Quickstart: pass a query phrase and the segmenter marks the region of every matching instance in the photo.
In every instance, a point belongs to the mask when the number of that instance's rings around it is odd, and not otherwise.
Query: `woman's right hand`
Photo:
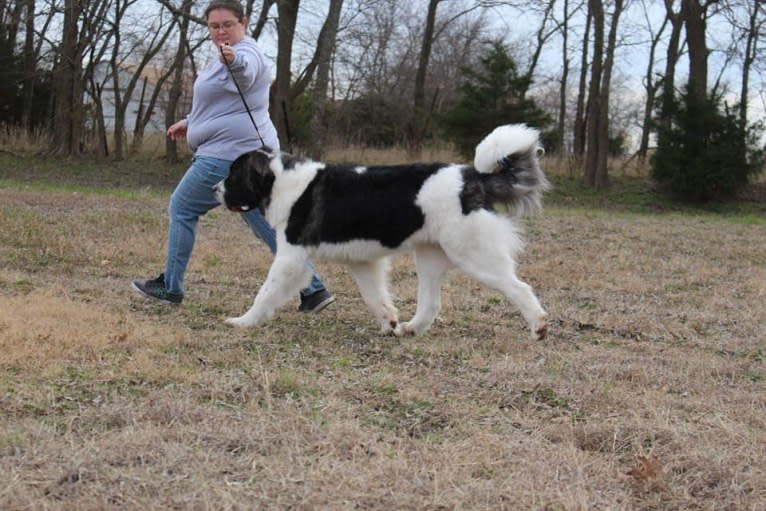
[[[167,131],[167,136],[173,140],[185,139],[187,132],[187,125],[186,120],[180,120],[169,127]]]

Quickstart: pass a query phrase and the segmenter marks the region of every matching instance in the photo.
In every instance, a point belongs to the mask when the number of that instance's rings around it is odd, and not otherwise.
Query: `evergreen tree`
[[[703,202],[730,197],[748,183],[749,179],[761,170],[764,162],[764,150],[756,145],[763,131],[761,126],[755,125],[748,127],[732,112],[727,109],[722,110],[720,98],[702,98],[685,90],[679,99],[675,99],[669,112],[669,122],[658,126],[658,148],[651,160],[653,179],[668,193],[682,200],[693,202]]]
[[[455,107],[446,113],[443,118],[443,127],[448,138],[453,141],[460,152],[467,157],[472,157],[475,147],[479,141],[497,126],[513,123],[524,123],[540,130],[550,123],[550,116],[538,108],[533,100],[526,98],[526,94],[531,84],[531,78],[519,74],[516,64],[501,41],[492,41],[475,69],[465,67],[461,71],[464,81],[459,90],[459,99]]]

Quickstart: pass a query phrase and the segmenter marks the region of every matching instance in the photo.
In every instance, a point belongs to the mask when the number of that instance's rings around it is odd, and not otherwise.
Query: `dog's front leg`
[[[401,326],[395,333],[399,335],[417,335],[427,330],[432,324],[441,309],[441,302],[440,293],[442,280],[447,270],[451,267],[451,263],[441,248],[437,246],[424,245],[416,248],[415,253],[415,258],[418,280],[417,310],[415,316],[409,321],[401,324]]]
[[[244,327],[253,327],[272,317],[276,310],[285,304],[289,299],[297,294],[301,288],[308,284],[312,273],[307,266],[307,258],[305,254],[297,251],[282,252],[278,249],[266,280],[258,292],[250,309],[243,315],[239,317],[226,319],[226,323],[233,326]]]
[[[388,288],[388,275],[389,261],[385,258],[373,261],[356,263],[349,266],[355,279],[363,299],[370,310],[379,321],[381,325],[381,332],[387,334],[397,331],[399,326],[398,319],[398,311],[393,305]]]

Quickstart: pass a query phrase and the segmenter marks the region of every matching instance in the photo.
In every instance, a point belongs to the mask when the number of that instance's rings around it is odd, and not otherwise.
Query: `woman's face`
[[[210,11],[207,18],[207,24],[211,39],[217,48],[224,44],[234,45],[245,37],[245,27],[247,19],[238,20],[235,14],[230,10],[223,8],[219,8]]]

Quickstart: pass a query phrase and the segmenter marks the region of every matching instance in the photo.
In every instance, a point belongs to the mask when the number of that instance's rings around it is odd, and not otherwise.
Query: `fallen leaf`
[[[662,473],[662,465],[659,459],[655,454],[648,457],[644,456],[638,456],[637,459],[638,465],[625,474],[640,480],[649,481],[658,479]]]

